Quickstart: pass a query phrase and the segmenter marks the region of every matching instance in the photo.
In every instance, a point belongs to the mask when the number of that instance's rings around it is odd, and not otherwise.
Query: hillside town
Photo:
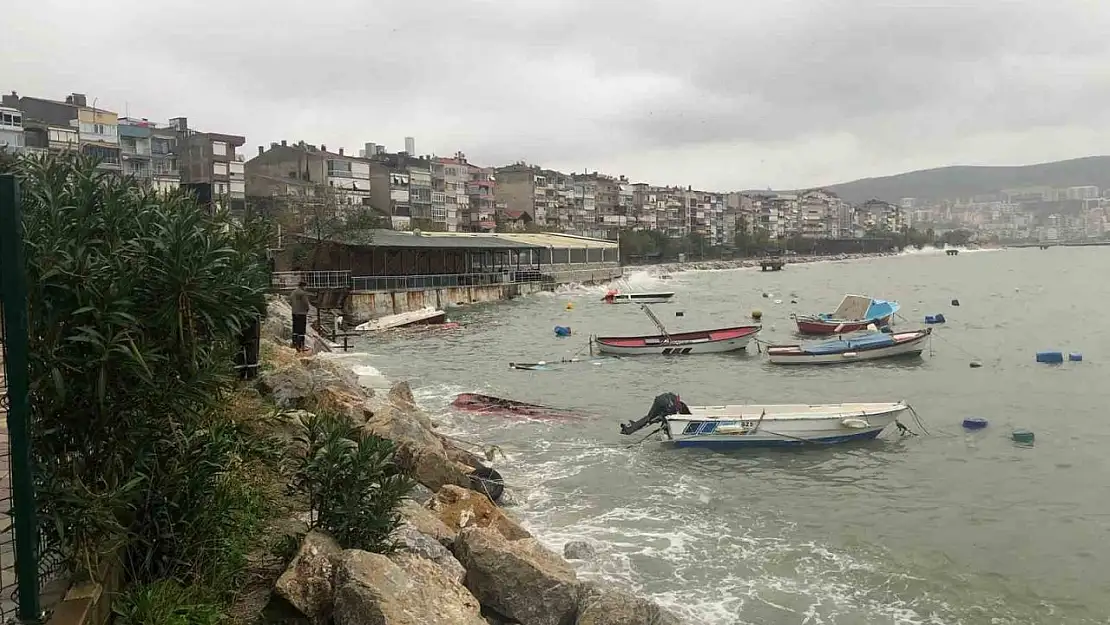
[[[98,158],[102,169],[116,171],[163,191],[183,186],[195,188],[202,199],[232,209],[321,206],[340,212],[369,211],[390,229],[456,232],[551,231],[616,240],[622,231],[650,231],[672,239],[696,238],[709,246],[731,247],[738,239],[850,239],[928,229],[938,234],[963,229],[982,241],[1059,241],[1103,237],[1107,232],[1106,198],[1094,186],[1013,189],[987,196],[931,202],[902,198],[896,202],[875,198],[854,206],[826,189],[789,191],[707,191],[686,186],[660,185],[595,171],[562,172],[523,162],[494,167],[471,163],[462,151],[446,156],[418,153],[415,138],[407,137],[403,150],[389,151],[385,145],[367,142],[353,154],[342,147],[285,140],[247,149],[245,136],[193,129],[185,116],[161,124],[96,107],[96,100],[76,92],[56,101],[10,93],[0,100],[0,148],[25,153],[75,150]]]

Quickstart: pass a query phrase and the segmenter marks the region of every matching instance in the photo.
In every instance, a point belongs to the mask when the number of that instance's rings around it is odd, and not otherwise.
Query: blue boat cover
[[[892,315],[898,311],[901,306],[896,302],[891,302],[884,300],[872,299],[871,303],[866,312],[865,319],[870,321],[884,318]]]
[[[848,339],[841,339],[821,342],[808,345],[802,345],[801,349],[804,353],[817,355],[841,353],[854,350],[894,345],[894,340],[891,334],[877,332]]]

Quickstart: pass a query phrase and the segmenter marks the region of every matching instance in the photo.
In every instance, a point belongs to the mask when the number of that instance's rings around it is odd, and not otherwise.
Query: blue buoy
[[[1036,353],[1036,362],[1041,363],[1054,364],[1063,363],[1063,353],[1059,351],[1044,351]]]
[[[976,430],[985,428],[988,424],[986,419],[975,417],[964,418],[962,422],[963,428],[970,430]]]
[[[559,337],[563,337],[570,336],[572,333],[570,326],[555,326],[554,331],[555,335]]]
[[[1071,362],[1082,362],[1083,358],[1082,354],[1077,352],[1070,352],[1067,359]]]
[[[942,324],[947,322],[943,314],[938,313],[933,315],[925,315],[925,324]]]
[[[1012,433],[1012,440],[1016,443],[1026,445],[1030,445],[1034,444],[1035,438],[1034,434],[1032,431],[1021,429],[1015,429]]]

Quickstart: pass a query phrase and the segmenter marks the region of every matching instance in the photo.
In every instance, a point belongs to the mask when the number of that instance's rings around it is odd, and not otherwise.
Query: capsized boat
[[[933,331],[930,327],[924,329],[898,333],[870,332],[837,338],[833,340],[789,345],[772,345],[765,348],[770,362],[774,364],[835,364],[882,359],[886,358],[920,356],[926,345],[926,341]]]
[[[470,412],[502,416],[521,417],[536,419],[582,419],[582,415],[572,411],[486,395],[474,393],[463,393],[456,396],[452,404],[454,408]]]
[[[616,290],[609,290],[602,299],[603,302],[611,304],[628,303],[648,304],[653,303],[668,303],[672,301],[675,295],[675,292],[653,292],[631,293],[622,293]]]
[[[889,425],[896,422],[900,430],[907,429],[898,422],[898,417],[912,408],[905,402],[871,403],[754,405],[688,406],[674,393],[665,393],[656,397],[649,413],[641,419],[620,424],[621,434],[631,435],[651,425],[658,424],[662,442],[675,447],[773,447],[813,445],[827,445],[874,439]]]
[[[355,327],[355,331],[377,331],[417,324],[433,324],[442,323],[445,319],[446,313],[442,310],[438,310],[432,307],[426,307],[418,310],[389,315],[368,321]]]
[[[831,313],[821,313],[810,315],[791,315],[796,322],[799,334],[828,335],[863,330],[871,323],[879,327],[889,325],[894,314],[899,310],[900,306],[897,302],[875,299],[869,296],[853,295],[846,295],[837,309]]]
[[[750,341],[762,329],[760,325],[741,326],[677,333],[669,333],[663,325],[647,306],[640,306],[659,329],[660,334],[656,335],[621,337],[594,337],[593,342],[601,353],[619,355],[663,354],[670,355],[682,355],[702,353],[721,353],[745,350]]]

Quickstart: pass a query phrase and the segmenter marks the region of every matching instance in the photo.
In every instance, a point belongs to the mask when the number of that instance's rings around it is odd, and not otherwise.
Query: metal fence
[[[274,272],[271,277],[271,287],[276,290],[290,290],[300,282],[305,282],[308,289],[329,289],[348,288],[355,291],[408,291],[460,287],[507,285],[543,282],[553,283],[592,282],[618,278],[621,274],[621,267],[615,265],[590,269],[579,269],[549,268],[513,270],[496,272],[394,276],[353,276],[347,271]]]
[[[17,181],[10,175],[0,175],[0,349],[2,364],[0,371],[0,411],[3,415],[0,437],[0,618],[6,623],[14,619],[27,623],[40,621],[42,615],[40,598],[41,584],[38,553],[39,537],[33,484],[30,441],[30,412],[29,399],[27,291],[22,249],[22,219]]]

